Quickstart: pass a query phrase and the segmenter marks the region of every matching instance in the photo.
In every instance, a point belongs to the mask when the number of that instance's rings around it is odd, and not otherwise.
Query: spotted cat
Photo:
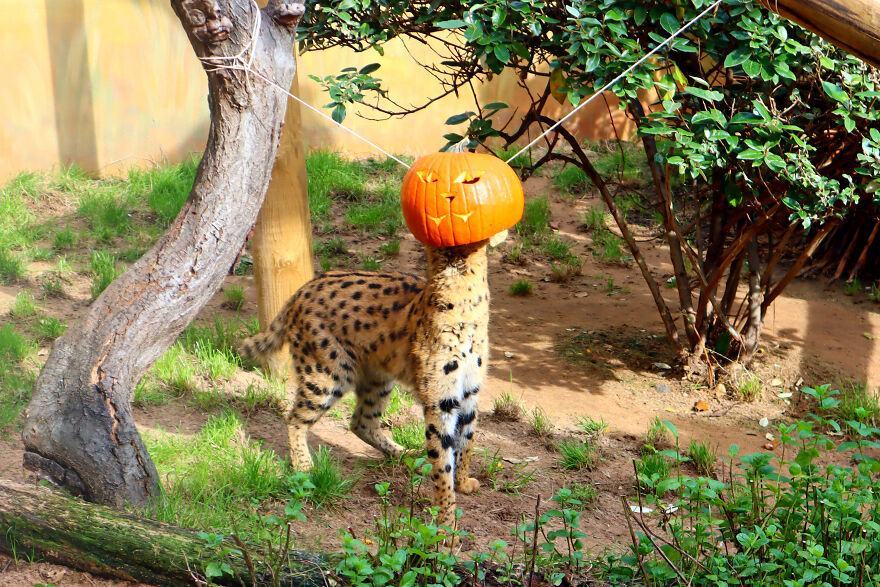
[[[486,376],[488,349],[489,292],[487,277],[487,240],[469,245],[440,249],[427,247],[427,279],[401,273],[329,272],[310,281],[297,291],[274,319],[267,332],[245,340],[242,353],[257,359],[288,344],[293,364],[295,394],[287,417],[292,464],[304,470],[312,466],[306,439],[308,429],[347,392],[355,392],[357,400],[350,427],[358,437],[388,455],[399,455],[403,450],[379,424],[395,381],[412,392],[424,410],[427,452],[432,468],[434,504],[441,508],[441,522],[452,525],[455,519],[455,492],[472,493],[480,483],[469,475],[471,448],[477,417],[477,398]]]

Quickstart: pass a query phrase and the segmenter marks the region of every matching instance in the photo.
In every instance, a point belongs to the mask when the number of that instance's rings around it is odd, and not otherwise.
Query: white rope
[[[581,109],[586,106],[626,76],[630,72],[653,56],[672,41],[721,4],[723,0],[718,0],[712,4],[666,39],[660,44],[596,92],[586,100],[580,104],[550,127],[505,161],[508,163],[527,151],[539,141],[574,115]]]
[[[367,144],[404,167],[409,168],[409,164],[391,153],[356,131],[338,122],[318,108],[306,102],[272,80],[256,71],[252,67],[259,35],[261,13],[255,1],[251,0],[252,5],[257,9],[251,43],[234,56],[212,56],[201,58],[210,68],[206,67],[206,71],[212,72],[220,70],[237,70],[244,71],[246,77],[252,74],[318,115]],[[626,76],[630,72],[657,53],[672,41],[721,4],[724,0],[717,0],[653,49],[547,129],[508,159],[507,164],[527,151],[539,141]],[[249,53],[247,61],[242,60],[245,53]],[[229,65],[218,63],[223,61],[233,62]]]

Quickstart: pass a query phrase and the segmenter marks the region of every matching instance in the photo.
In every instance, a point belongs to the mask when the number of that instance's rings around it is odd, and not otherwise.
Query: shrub
[[[523,297],[531,295],[533,291],[533,286],[531,282],[525,279],[520,279],[511,284],[509,291],[511,295],[519,297]]]

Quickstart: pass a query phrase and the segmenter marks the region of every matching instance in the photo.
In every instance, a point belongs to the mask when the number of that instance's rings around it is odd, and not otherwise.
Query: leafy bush
[[[782,449],[777,454],[764,452],[741,455],[737,446],[732,446],[728,454],[730,479],[693,478],[679,474],[663,479],[657,484],[669,515],[658,522],[639,515],[631,517],[639,532],[629,555],[607,557],[602,573],[609,582],[628,584],[635,580],[656,585],[672,585],[681,581],[696,585],[817,585],[874,584],[880,579],[880,487],[876,482],[880,467],[875,450],[880,444],[880,429],[854,420],[840,422],[827,416],[840,406],[839,393],[828,386],[804,389],[804,393],[814,398],[821,414],[797,422],[780,424],[776,434]],[[846,455],[852,462],[842,464],[830,457],[836,452]],[[642,497],[650,504],[657,498],[647,495]]]

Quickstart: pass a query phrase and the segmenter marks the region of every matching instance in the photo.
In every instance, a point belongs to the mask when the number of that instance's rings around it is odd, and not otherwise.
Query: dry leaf
[[[703,400],[697,400],[693,406],[693,410],[697,412],[704,412],[709,410],[709,403]]]

